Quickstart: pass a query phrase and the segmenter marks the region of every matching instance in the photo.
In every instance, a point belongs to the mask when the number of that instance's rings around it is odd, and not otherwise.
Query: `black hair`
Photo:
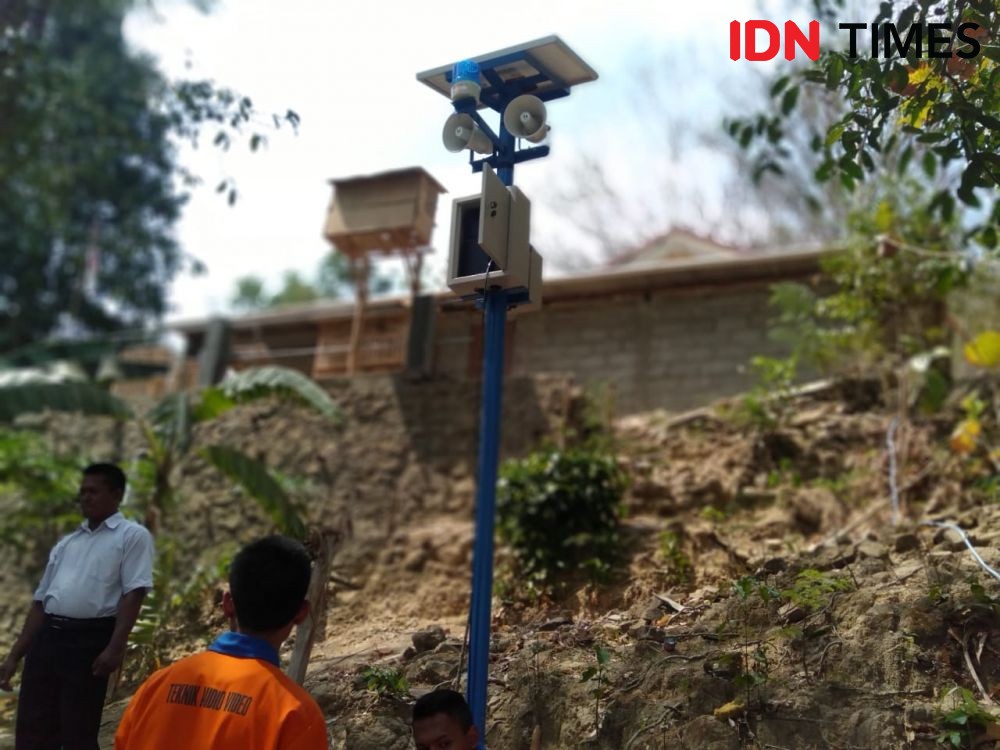
[[[464,697],[458,692],[448,689],[438,689],[421,696],[414,705],[412,718],[414,722],[443,713],[459,723],[463,731],[468,731],[473,724],[472,712]]]
[[[82,472],[84,476],[97,476],[101,477],[109,488],[123,495],[126,485],[126,475],[117,465],[110,463],[93,463],[84,468]]]
[[[240,628],[251,632],[264,633],[283,627],[292,621],[305,599],[310,579],[311,565],[309,555],[301,543],[289,538],[275,535],[260,539],[244,547],[236,556],[231,564],[229,576],[230,590]]]

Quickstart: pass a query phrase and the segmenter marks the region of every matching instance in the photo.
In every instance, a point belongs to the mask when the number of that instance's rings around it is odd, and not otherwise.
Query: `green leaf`
[[[904,32],[912,23],[919,11],[919,6],[916,4],[911,4],[901,11],[896,21],[896,25],[900,32]]]
[[[862,180],[864,177],[864,173],[861,167],[849,157],[845,156],[838,161],[838,165],[843,172],[856,180]]]
[[[834,163],[830,160],[826,160],[817,168],[814,174],[815,179],[819,182],[826,182],[832,175]]]
[[[847,122],[841,122],[833,126],[828,130],[825,141],[825,145],[828,147],[839,141],[845,131],[847,126]]]
[[[885,199],[879,202],[875,215],[875,221],[876,229],[883,234],[889,232],[893,225],[895,220],[895,213],[891,203]]]
[[[831,58],[828,64],[826,78],[826,85],[829,90],[835,90],[839,84],[843,75],[845,68],[844,60],[841,56],[834,53]]]
[[[187,392],[181,391],[167,396],[161,400],[148,416],[154,430],[168,451],[181,455],[185,454],[190,446],[191,438],[191,414],[190,401]]]
[[[296,370],[278,366],[267,366],[248,369],[231,375],[216,386],[226,397],[238,403],[243,403],[274,395],[295,400],[313,409],[331,421],[339,421],[341,417],[340,410],[328,394],[313,381]]]
[[[0,422],[10,422],[22,415],[53,411],[112,417],[118,419],[130,419],[134,414],[125,402],[101,388],[86,382],[69,381],[61,383],[32,382],[0,386]]]
[[[781,111],[783,115],[789,115],[795,107],[797,103],[799,95],[799,87],[795,86],[787,90],[782,97],[781,106]]]
[[[306,522],[295,505],[278,482],[269,472],[264,464],[230,447],[218,445],[210,445],[199,452],[203,457],[231,480],[238,484],[256,501],[272,520],[281,533],[302,540],[306,534]]]
[[[922,168],[927,177],[933,179],[936,173],[937,161],[933,152],[926,152],[922,159]]]
[[[213,386],[203,389],[200,394],[198,402],[192,410],[192,417],[195,422],[204,422],[218,417],[238,405],[236,401],[230,398],[218,387]]]
[[[974,192],[974,185],[963,177],[962,182],[956,193],[960,200],[967,205],[974,208],[978,208],[981,204]],[[969,174],[968,169],[964,175]]]
[[[595,654],[599,665],[604,666],[609,662],[610,658],[610,652],[605,648],[601,646],[597,646],[595,649]]]
[[[790,76],[785,75],[777,79],[771,87],[770,92],[771,98],[776,97],[784,90],[791,80]]]
[[[914,150],[912,145],[907,145],[902,152],[899,159],[897,170],[900,175],[904,174],[912,159],[914,154]]]

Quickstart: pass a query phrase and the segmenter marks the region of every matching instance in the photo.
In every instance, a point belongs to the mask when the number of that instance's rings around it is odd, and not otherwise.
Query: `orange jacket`
[[[212,645],[211,650],[188,657],[156,673],[141,686],[128,705],[115,736],[115,750],[230,750],[325,750],[328,746],[325,720],[318,706],[305,690],[284,674],[276,664],[277,656],[267,643],[235,633],[227,633]],[[252,657],[253,647],[266,652]],[[251,642],[250,651],[238,647]]]

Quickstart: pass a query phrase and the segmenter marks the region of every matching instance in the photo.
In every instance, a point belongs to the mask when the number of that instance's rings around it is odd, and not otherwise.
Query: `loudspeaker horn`
[[[442,140],[446,149],[450,152],[457,153],[466,148],[482,154],[493,154],[493,145],[489,137],[479,129],[471,116],[464,113],[455,113],[448,117],[443,129]]]
[[[504,112],[503,121],[507,130],[516,137],[523,138],[535,143],[544,139],[550,129],[546,122],[546,109],[542,100],[535,96],[528,94],[516,97],[509,103]]]

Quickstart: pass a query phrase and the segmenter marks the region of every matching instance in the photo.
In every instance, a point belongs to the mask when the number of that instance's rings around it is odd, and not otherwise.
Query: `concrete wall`
[[[507,374],[521,376],[548,373],[569,373],[583,385],[611,387],[615,414],[622,415],[659,408],[675,411],[697,407],[715,399],[741,392],[752,384],[746,366],[753,355],[781,355],[781,348],[768,339],[768,322],[774,313],[768,306],[770,283],[759,283],[665,290],[648,293],[553,303],[536,312],[511,316],[507,336]],[[436,331],[435,372],[455,377],[478,377],[481,354],[481,313],[464,310],[444,311],[439,317]]]

